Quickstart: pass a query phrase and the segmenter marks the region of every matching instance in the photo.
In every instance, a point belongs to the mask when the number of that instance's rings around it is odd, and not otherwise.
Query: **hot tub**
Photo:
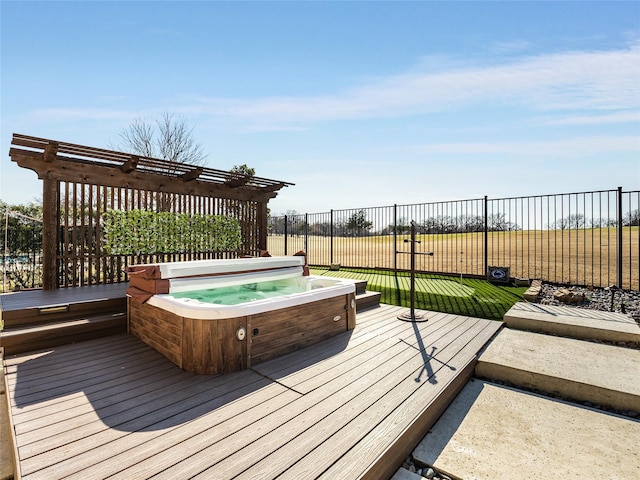
[[[193,261],[130,266],[127,270],[130,276],[128,295],[128,330],[183,369],[198,374],[220,374],[246,369],[258,363],[315,343],[355,327],[355,284],[349,280],[306,275],[305,256]]]

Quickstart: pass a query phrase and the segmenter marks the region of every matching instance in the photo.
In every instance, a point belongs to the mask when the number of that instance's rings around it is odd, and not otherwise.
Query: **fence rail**
[[[475,199],[337,210],[320,213],[287,215],[269,218],[267,245],[270,254],[283,255],[305,250],[310,264],[321,266],[339,264],[344,267],[371,269],[408,270],[410,261],[404,241],[408,238],[411,220],[416,223],[419,243],[416,269],[424,272],[485,277],[490,266],[509,267],[511,277],[535,278],[556,283],[602,287],[614,284],[622,288],[640,290],[640,191],[624,191],[620,188],[609,190],[491,199],[487,197]]]

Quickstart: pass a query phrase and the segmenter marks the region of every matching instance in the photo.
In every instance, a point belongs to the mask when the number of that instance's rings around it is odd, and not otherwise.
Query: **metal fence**
[[[627,289],[640,290],[640,191],[624,191],[620,188],[608,190],[493,199],[486,197],[476,199],[338,210],[321,213],[287,215],[269,218],[267,246],[271,254],[284,255],[305,249],[310,265],[323,266],[339,264],[343,267],[367,269],[408,270],[410,261],[407,244],[411,221],[416,223],[418,235],[416,269],[423,272],[481,277],[485,277],[491,267],[509,268],[509,276],[542,280],[556,283],[601,287],[614,285]]]
[[[423,272],[480,277],[485,277],[489,266],[509,267],[511,277],[536,278],[556,283],[602,287],[614,284],[626,289],[640,290],[640,191],[623,191],[619,188],[612,190],[494,199],[487,198],[418,204],[346,209],[321,213],[288,215],[269,218],[267,245],[270,254],[284,255],[306,250],[309,264],[320,266],[339,264],[343,267],[402,271],[409,269],[408,240],[411,220],[416,222],[418,234],[416,269]],[[37,220],[15,214],[3,220],[5,247],[2,263],[3,291],[42,287],[41,226]]]
[[[11,210],[7,208],[4,213],[0,234],[3,240],[3,253],[0,265],[2,272],[2,282],[0,286],[0,293],[23,289],[40,288],[42,284],[42,221],[25,214]]]

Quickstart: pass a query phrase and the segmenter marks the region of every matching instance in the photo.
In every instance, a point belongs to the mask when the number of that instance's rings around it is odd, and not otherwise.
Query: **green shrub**
[[[102,214],[103,230],[103,248],[109,254],[119,255],[221,251],[239,250],[241,243],[241,228],[238,219],[217,215],[195,215],[166,212],[156,212],[144,210],[109,210]]]

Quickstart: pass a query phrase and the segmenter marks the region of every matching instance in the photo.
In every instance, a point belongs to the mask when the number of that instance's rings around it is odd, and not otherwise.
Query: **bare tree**
[[[575,229],[581,229],[586,227],[586,220],[584,214],[571,214],[555,222],[555,228],[560,230]]]
[[[178,118],[173,114],[165,112],[160,119],[156,120],[155,125],[144,119],[137,118],[119,134],[120,142],[112,148],[127,151],[142,156],[155,158],[201,166],[206,163],[206,156],[201,145],[193,139],[193,127],[189,127],[183,118]]]
[[[628,226],[636,226],[640,225],[640,209],[636,209],[636,210],[628,212],[624,215],[623,225]]]

